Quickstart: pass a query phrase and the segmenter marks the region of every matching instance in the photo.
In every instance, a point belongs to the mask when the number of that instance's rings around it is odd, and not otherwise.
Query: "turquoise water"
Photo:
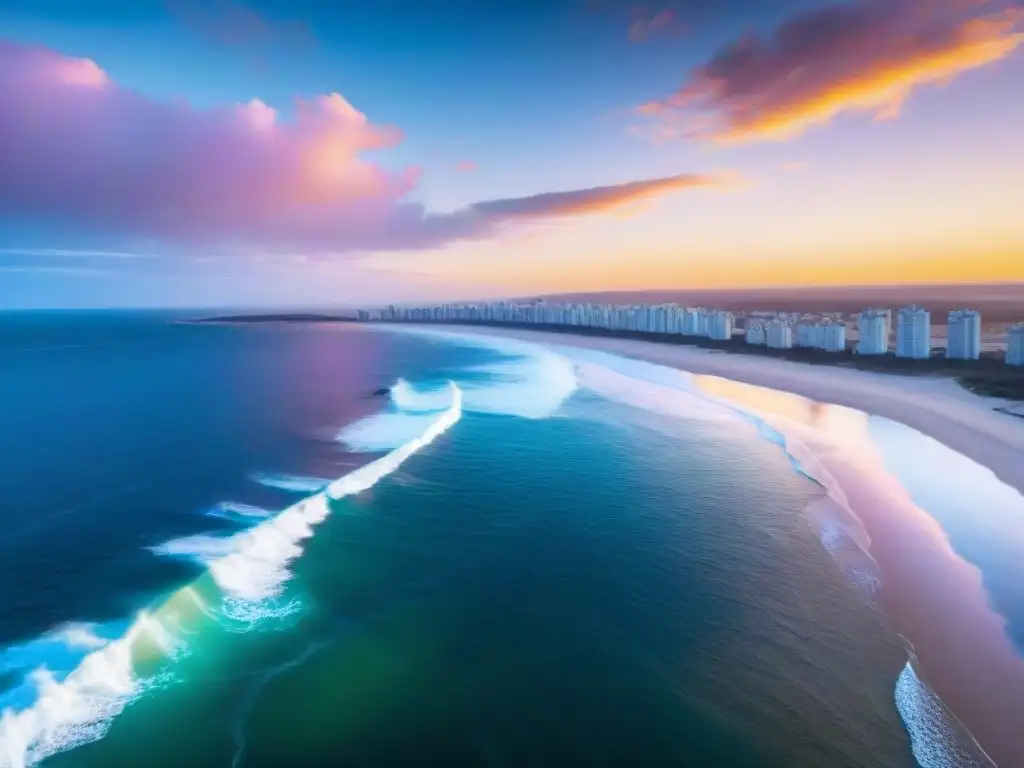
[[[693,393],[664,390],[676,374],[626,361],[567,356],[526,343],[352,328],[254,329],[154,325],[149,331],[166,352],[131,387],[163,413],[156,423],[117,424],[118,403],[105,403],[112,427],[93,421],[98,445],[138,432],[119,472],[135,477],[147,450],[161,450],[175,404],[190,405],[177,384],[162,377],[162,406],[145,383],[172,370],[175,353],[186,371],[200,358],[207,372],[191,394],[212,416],[178,428],[196,458],[112,511],[98,503],[29,528],[22,541],[75,554],[85,543],[73,533],[87,528],[106,559],[130,564],[129,579],[83,555],[63,566],[77,585],[41,593],[24,577],[16,589],[18,604],[33,606],[31,621],[7,609],[7,713],[0,729],[0,766],[40,757],[53,766],[557,765],[914,766],[916,761],[892,692],[908,656],[884,617],[835,565],[803,510],[823,493],[763,429]],[[27,676],[38,661],[55,668],[52,684]],[[120,376],[139,367],[137,354],[125,346]],[[277,512],[347,475],[303,507]],[[387,399],[367,395],[401,379]],[[25,410],[12,408],[4,417],[17,424]],[[211,405],[210,381],[222,383]],[[8,478],[7,499],[20,487]]]

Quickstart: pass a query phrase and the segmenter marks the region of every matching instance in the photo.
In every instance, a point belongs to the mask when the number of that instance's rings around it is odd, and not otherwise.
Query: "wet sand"
[[[1004,403],[970,394],[951,380],[886,375],[846,369],[834,369],[639,341],[520,330],[471,327],[464,332],[508,336],[542,343],[600,350],[707,375],[694,377],[698,385],[709,393],[754,410],[787,437],[787,448],[829,491],[832,510],[850,538],[869,554],[863,562],[881,580],[875,598],[917,657],[916,670],[1000,768],[1024,767],[1024,663],[1007,636],[1005,619],[992,608],[979,570],[955,553],[940,525],[913,502],[901,483],[886,470],[880,454],[867,435],[866,412],[893,419],[934,438],[993,471],[1002,480],[1024,494],[1024,421],[992,410]],[[817,515],[830,512],[824,507],[813,511]]]
[[[956,554],[939,524],[913,502],[904,488],[885,468],[880,453],[867,437],[866,428],[858,429],[851,413],[842,414],[844,429],[835,430],[829,422],[829,405],[801,413],[780,414],[778,408],[764,410],[758,393],[739,394],[736,388],[699,377],[698,384],[712,393],[753,409],[787,437],[787,449],[829,489],[834,518],[861,528],[863,536],[853,529],[850,537],[860,539],[877,568],[881,585],[876,598],[897,631],[908,641],[918,662],[917,671],[998,766],[1024,766],[1024,742],[1018,729],[1024,720],[1024,660],[1018,655],[1005,630],[1006,620],[992,608],[979,569]]]

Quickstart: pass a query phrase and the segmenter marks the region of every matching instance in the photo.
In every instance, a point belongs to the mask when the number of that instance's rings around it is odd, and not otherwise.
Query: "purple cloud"
[[[165,104],[120,87],[92,60],[70,58],[47,49],[0,41],[0,198],[0,218],[54,224],[104,238],[106,243],[155,242],[175,252],[312,252],[336,254],[358,250],[425,248],[456,240],[489,236],[509,222],[598,212],[643,197],[715,182],[705,177],[683,176],[478,204],[450,214],[433,215],[412,198],[420,173],[416,167],[392,170],[365,157],[368,152],[390,148],[403,139],[398,128],[375,125],[337,93],[296,101],[294,119],[282,120],[273,108],[256,99],[244,105],[203,110],[181,103]]]

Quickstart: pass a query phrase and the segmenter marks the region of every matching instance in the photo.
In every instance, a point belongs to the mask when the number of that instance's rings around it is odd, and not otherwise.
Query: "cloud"
[[[722,144],[787,140],[847,112],[866,112],[881,120],[896,117],[912,92],[925,85],[941,85],[961,74],[1007,57],[1024,42],[1024,8],[1018,0],[854,0],[797,14],[777,28],[768,39],[750,34],[722,48],[712,59],[692,73],[682,88],[664,99],[643,105],[637,110],[662,126],[660,135],[711,140]]]
[[[478,168],[477,164],[473,161],[469,160],[463,160],[455,163],[455,170],[462,172],[475,172]]]
[[[111,274],[111,270],[100,268],[87,267],[40,265],[0,265],[0,272],[7,273],[20,273],[42,275],[69,275],[94,276],[102,276]]]
[[[609,212],[642,201],[648,200],[681,190],[723,185],[727,183],[726,177],[689,174],[634,181],[615,185],[602,186],[579,190],[541,193],[532,196],[478,203],[471,208],[477,213],[503,220],[514,220],[520,218],[538,219]]]
[[[808,167],[807,161],[801,160],[797,160],[795,161],[787,162],[782,165],[783,170],[794,172],[804,170]]]
[[[315,40],[311,31],[302,21],[287,19],[269,19],[246,4],[232,0],[167,0],[166,7],[171,16],[181,24],[199,36],[213,43],[224,46],[244,48],[250,51],[264,53],[273,48],[289,48],[310,44]]]
[[[635,6],[631,11],[633,18],[628,31],[628,37],[631,42],[638,43],[643,42],[658,34],[682,31],[683,28],[679,20],[677,12],[672,7],[666,7],[659,11],[653,11],[643,6]]]
[[[30,222],[77,235],[76,242],[102,243],[102,250],[132,252],[142,240],[146,251],[181,254],[312,253],[335,255],[362,251],[434,248],[453,241],[494,236],[509,224],[609,210],[624,202],[717,182],[712,177],[682,176],[477,204],[449,214],[430,213],[414,196],[420,171],[415,167],[390,169],[367,156],[397,145],[403,137],[398,128],[376,125],[337,93],[295,101],[294,118],[286,120],[262,101],[211,109],[198,109],[182,103],[164,104],[118,86],[93,61],[66,57],[50,50],[0,41],[0,208],[0,221]]]
[[[152,254],[118,251],[87,249],[24,248],[0,248],[0,256],[30,257],[80,259],[120,259],[151,258]]]

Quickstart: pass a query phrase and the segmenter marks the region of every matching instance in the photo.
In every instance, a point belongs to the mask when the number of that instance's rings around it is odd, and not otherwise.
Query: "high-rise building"
[[[826,322],[802,323],[796,326],[795,330],[794,345],[798,347],[810,348],[833,352],[840,352],[846,349],[846,326],[840,323],[828,321]]]
[[[710,313],[708,320],[708,335],[710,339],[724,341],[731,340],[733,331],[734,317],[732,313],[727,311],[714,311]]]
[[[793,328],[788,322],[781,320],[771,320],[766,325],[766,343],[768,347],[776,349],[789,349],[793,347]]]
[[[947,326],[947,340],[946,357],[952,359],[979,359],[981,351],[981,319],[980,312],[973,310],[955,310],[949,312]]]
[[[1024,366],[1024,323],[1020,323],[1007,329],[1007,347],[1005,360],[1008,365],[1020,366]]]
[[[745,339],[747,344],[756,345],[764,345],[766,341],[764,321],[748,318],[746,322]]]
[[[818,347],[825,351],[832,352],[844,352],[846,349],[846,329],[845,325],[834,323],[830,323],[817,327],[821,334],[820,342],[816,339]]]
[[[857,353],[863,355],[882,355],[888,353],[889,339],[889,318],[891,314],[890,310],[869,309],[862,312],[858,315],[858,337]]]
[[[929,311],[917,306],[911,306],[899,309],[897,319],[897,333],[896,356],[901,358],[918,359],[928,359],[930,355],[931,329]]]

